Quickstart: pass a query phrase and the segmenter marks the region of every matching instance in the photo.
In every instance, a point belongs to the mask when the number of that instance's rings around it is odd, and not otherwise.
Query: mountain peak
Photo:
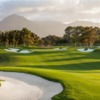
[[[2,21],[16,21],[14,20],[19,21],[26,21],[28,20],[24,17],[16,14],[11,14],[13,15],[10,15],[4,18]]]
[[[11,16],[20,16],[16,14],[10,14],[12,15],[8,15]]]
[[[6,17],[17,17],[15,16],[19,17],[23,17],[17,14],[12,14]]]
[[[22,16],[14,14],[10,15],[3,19],[0,23],[0,30],[2,31],[17,30],[21,30],[23,28],[27,28],[33,32],[41,37],[43,37],[49,35],[53,35],[62,36],[63,33],[66,26],[59,22],[53,21],[31,21],[27,19]]]

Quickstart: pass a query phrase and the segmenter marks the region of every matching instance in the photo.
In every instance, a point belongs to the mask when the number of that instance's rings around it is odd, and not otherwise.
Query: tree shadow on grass
[[[16,62],[17,58],[14,56],[15,55],[10,53],[4,52],[2,53],[0,53],[0,66],[7,65],[11,64]]]
[[[46,69],[57,70],[74,70],[72,71],[77,70],[84,70],[82,71],[89,70],[100,70],[100,62],[88,62],[84,63],[72,64],[56,65],[21,65],[16,67],[20,67],[33,68]]]
[[[17,53],[12,53],[13,55],[18,56],[40,56],[53,57],[57,56],[61,57],[59,56],[64,57],[64,59],[60,58],[62,59],[57,58],[50,60],[46,60],[49,62],[50,62],[54,61],[52,62],[57,61],[70,60],[71,60],[86,59],[84,58],[88,59],[86,58],[90,59],[94,59],[92,58],[96,59],[100,59],[100,55],[99,57],[100,53],[100,50],[95,50],[94,52],[84,53],[85,52],[73,51],[75,52],[71,51],[72,52],[68,51],[36,51],[32,53],[25,54]],[[78,56],[80,57],[77,57]],[[70,58],[67,58],[68,57]]]
[[[36,55],[37,56],[42,56],[40,55],[46,56],[53,57],[53,59],[44,59],[44,65],[28,65],[30,64],[24,65],[19,65],[17,66],[17,64],[15,64],[16,67],[22,67],[31,68],[29,67],[34,68],[48,69],[59,70],[100,70],[100,61],[88,62],[81,63],[80,60],[93,59],[100,59],[100,50],[95,50],[94,52],[88,53],[81,53],[76,51],[74,52],[68,52],[68,53],[64,51],[65,52],[60,51],[62,52],[51,51],[53,52],[49,51],[40,51],[35,53],[29,54],[24,54],[8,53],[0,53],[1,56],[2,54],[3,59],[2,57],[3,61],[7,62],[5,61],[9,62],[8,63],[13,61],[17,62],[15,61],[17,59],[13,58],[16,56],[16,57],[20,55],[21,56],[22,54],[23,58],[25,56],[32,56]],[[61,64],[57,63],[61,61],[67,62],[68,61],[74,61],[74,63],[76,59],[76,62],[79,62],[75,64],[71,64],[72,63],[70,62],[70,64]],[[55,57],[54,56],[54,55],[59,56],[59,58]],[[53,65],[52,61],[53,63],[54,61],[56,65]],[[50,66],[48,63],[49,61],[51,64]],[[11,59],[15,59],[15,60],[13,60]],[[50,54],[55,54],[53,55]],[[64,59],[63,57],[64,55]],[[31,63],[30,61],[29,63]],[[38,61],[37,63],[39,63]]]
[[[66,56],[64,58],[60,57],[62,58],[55,58],[47,60],[45,61],[47,62],[51,62],[64,61],[70,61],[75,60],[73,61],[77,60],[75,61],[81,60],[83,60],[86,59],[84,60],[89,59],[100,59],[100,55],[99,57],[100,53],[100,51],[98,50],[95,51],[90,53],[79,53],[81,52],[75,53],[75,52],[71,54],[70,53],[68,54],[65,55],[67,56],[63,55],[60,56]]]
[[[77,61],[81,59],[85,59],[87,57],[82,56],[84,57],[78,57],[66,58],[61,58],[63,59],[59,58],[48,60],[45,61],[47,62],[56,62],[67,61],[65,62],[76,60]]]

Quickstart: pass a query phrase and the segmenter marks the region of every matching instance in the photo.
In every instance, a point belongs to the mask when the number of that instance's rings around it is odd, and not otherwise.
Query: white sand
[[[97,46],[97,48],[100,48],[100,46]]]
[[[52,97],[57,94],[61,92],[63,89],[60,83],[53,82],[49,81],[37,76],[33,75],[26,74],[22,73],[8,72],[0,72],[0,79],[6,80],[4,81],[6,82],[2,82],[2,86],[0,88],[0,100],[51,100],[51,96]]]
[[[8,48],[10,49],[3,49],[9,52],[16,52],[20,49],[12,48]]]
[[[54,48],[54,50],[63,51],[68,50],[65,48]]]
[[[83,49],[77,49],[78,51],[83,52],[92,52],[96,49],[91,49],[83,50],[86,48],[81,48]]]
[[[8,48],[8,49],[3,49],[9,52],[15,52],[15,53],[31,53],[31,51],[28,50],[21,50],[20,52],[19,49],[16,49],[16,48]],[[19,52],[18,51],[19,51]]]
[[[20,50],[22,51],[18,52],[19,53],[32,53],[28,50]]]

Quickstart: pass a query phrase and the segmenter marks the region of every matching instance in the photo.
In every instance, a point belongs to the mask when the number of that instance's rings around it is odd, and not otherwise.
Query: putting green
[[[57,51],[50,49],[35,49],[30,48],[35,51],[36,52],[34,52],[30,54],[19,54],[4,51],[4,49],[0,49],[0,70],[9,71],[23,72],[27,73],[34,74],[41,76],[50,80],[57,81],[61,82],[64,87],[64,91],[61,93],[52,98],[54,100],[100,100],[100,55],[100,49],[96,49],[95,51],[91,52],[80,52],[76,50],[78,49],[71,47],[67,47],[67,50],[61,51]]]

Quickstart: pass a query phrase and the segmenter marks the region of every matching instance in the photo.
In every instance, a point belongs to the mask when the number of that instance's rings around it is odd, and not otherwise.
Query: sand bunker
[[[84,48],[80,49],[77,49],[78,51],[83,52],[92,52],[96,49],[89,49],[85,50]]]
[[[68,50],[65,48],[54,48],[54,50],[63,51]]]
[[[16,52],[20,50],[16,48],[9,48],[4,50],[7,50],[5,51],[12,52]]]
[[[97,46],[97,48],[100,48],[100,46]]]
[[[51,100],[51,96],[52,97],[57,94],[61,92],[63,89],[60,83],[53,82],[49,81],[37,76],[21,73],[9,72],[8,72],[0,72],[0,79],[2,79],[6,81],[2,82],[2,86],[0,88],[0,100]]]
[[[0,100],[37,100],[42,96],[43,92],[43,91],[36,86],[32,86],[20,81],[6,77],[0,77],[1,78],[5,80],[5,82],[2,82],[2,86],[0,88],[0,92],[1,90],[0,95]]]
[[[31,53],[31,51],[27,50],[22,50],[17,53]]]
[[[9,52],[22,53],[31,53],[31,51],[27,50],[22,50],[14,48],[7,48],[9,49],[4,49]]]

